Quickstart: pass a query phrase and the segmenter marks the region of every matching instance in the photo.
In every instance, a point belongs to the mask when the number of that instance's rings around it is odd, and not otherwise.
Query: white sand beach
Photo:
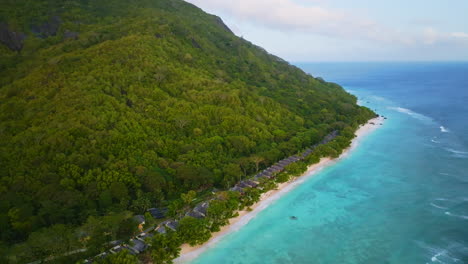
[[[173,261],[176,263],[185,263],[195,258],[204,251],[216,244],[221,238],[230,233],[238,230],[252,219],[260,212],[283,195],[296,187],[310,177],[312,177],[324,168],[333,164],[350,153],[350,151],[354,149],[362,138],[381,126],[384,122],[384,118],[378,117],[373,119],[369,120],[367,124],[361,126],[356,132],[356,136],[353,140],[350,148],[346,149],[339,158],[335,159],[327,158],[322,158],[319,162],[308,167],[308,169],[304,174],[289,181],[278,185],[278,188],[262,194],[260,201],[252,206],[250,211],[243,210],[238,212],[238,216],[230,219],[229,224],[221,228],[220,232],[213,233],[209,241],[208,241],[202,245],[195,246],[193,247],[187,244],[182,245],[181,256]]]

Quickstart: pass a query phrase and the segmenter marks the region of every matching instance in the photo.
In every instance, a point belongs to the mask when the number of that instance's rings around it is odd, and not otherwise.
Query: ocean
[[[227,235],[196,258],[190,263],[315,263],[319,264],[366,263],[372,264],[389,263],[407,264],[418,263],[468,263],[468,63],[312,63],[296,65],[316,77],[338,83],[358,97],[360,103],[388,118],[382,127],[363,138],[352,152],[333,165],[326,168],[277,200],[237,231]]]

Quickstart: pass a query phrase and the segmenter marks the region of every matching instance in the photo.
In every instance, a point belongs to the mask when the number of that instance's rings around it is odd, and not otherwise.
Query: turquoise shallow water
[[[466,144],[468,135],[468,101],[459,98],[468,98],[468,82],[464,76],[468,73],[468,65],[464,64],[388,64],[311,64],[300,66],[307,71],[318,72],[328,80],[337,81],[359,97],[361,103],[388,117],[383,126],[361,140],[359,146],[339,162],[306,181],[261,212],[239,231],[229,234],[200,256],[191,263],[468,263],[468,148]],[[292,215],[297,216],[299,220],[290,220]],[[438,74],[423,74],[427,71]],[[452,73],[456,68],[459,75]]]

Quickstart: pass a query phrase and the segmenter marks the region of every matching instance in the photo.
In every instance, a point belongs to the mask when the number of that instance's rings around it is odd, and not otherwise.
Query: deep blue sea
[[[359,102],[389,118],[382,127],[361,140],[360,144],[346,157],[307,180],[262,211],[246,225],[239,230],[226,236],[192,262],[205,264],[232,263],[315,263],[319,264],[366,263],[372,264],[389,263],[407,264],[418,263],[468,263],[468,63],[315,63],[297,65],[307,72],[339,84],[359,98]],[[289,219],[292,215],[297,216],[297,220]]]

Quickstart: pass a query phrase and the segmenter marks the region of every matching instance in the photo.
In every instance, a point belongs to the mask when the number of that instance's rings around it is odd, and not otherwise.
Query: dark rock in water
[[[26,37],[27,36],[23,33],[19,32],[15,32],[9,29],[8,25],[4,23],[0,23],[0,42],[5,45],[10,49],[14,51],[18,51],[22,50],[23,46],[23,42]]]
[[[290,219],[292,220],[296,220],[299,219],[295,216],[290,216]]]
[[[387,117],[384,117],[384,119],[387,119]]]
[[[37,37],[42,38],[46,38],[50,36],[55,36],[57,33],[60,26],[62,22],[59,16],[54,16],[53,17],[49,19],[49,21],[41,25],[32,25],[31,30]]]
[[[64,39],[72,39],[77,40],[79,36],[79,33],[78,32],[74,32],[66,30],[64,33]]]

